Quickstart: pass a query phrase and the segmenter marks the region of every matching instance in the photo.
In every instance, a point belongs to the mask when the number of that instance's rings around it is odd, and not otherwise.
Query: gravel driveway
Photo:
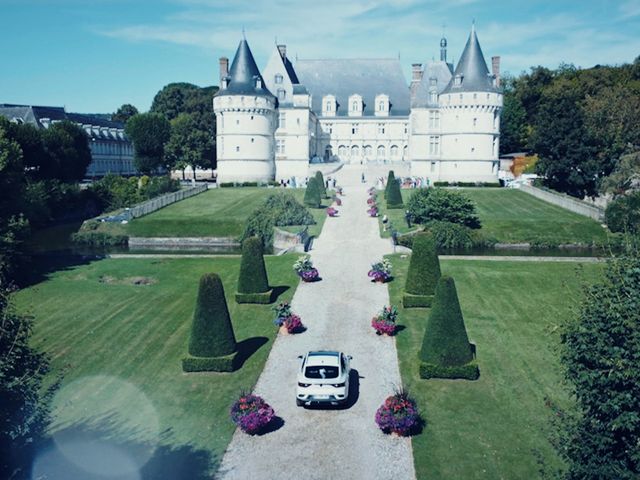
[[[370,325],[371,318],[389,301],[386,285],[372,284],[367,276],[370,265],[392,251],[390,241],[379,238],[377,220],[366,216],[366,190],[372,183],[360,184],[361,166],[345,166],[337,175],[339,185],[344,187],[345,194],[339,217],[327,219],[321,236],[314,243],[311,257],[322,278],[320,282],[300,285],[293,298],[292,307],[309,330],[299,335],[281,336],[277,338],[255,389],[275,410],[285,423],[277,430],[262,436],[249,436],[237,430],[223,458],[218,477],[226,479],[411,479],[415,477],[410,439],[392,437],[381,433],[374,422],[375,411],[401,381],[394,338],[376,336]],[[314,409],[297,407],[295,401],[296,376],[299,363],[297,356],[314,349],[336,349],[353,356],[352,365],[359,377],[352,392],[356,401],[348,409]]]

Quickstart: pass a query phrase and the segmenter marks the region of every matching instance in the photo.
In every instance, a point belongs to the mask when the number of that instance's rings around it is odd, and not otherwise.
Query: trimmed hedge
[[[387,199],[389,193],[390,185],[392,185],[392,183],[397,183],[395,177],[394,171],[390,170],[387,178],[387,182],[385,186],[384,194],[384,198]]]
[[[394,172],[390,170],[386,191],[386,204],[388,209],[399,209],[404,208],[399,182],[395,179]]]
[[[238,283],[237,292],[243,294],[266,293],[269,289],[269,284],[263,254],[263,249],[262,240],[256,236],[252,236],[245,239],[242,244],[242,255]]]
[[[116,235],[108,233],[91,231],[87,232],[80,231],[72,234],[71,239],[73,243],[80,245],[84,245],[101,247],[104,246],[126,246],[128,243],[128,236],[124,235]]]
[[[318,181],[315,177],[311,177],[308,181],[305,193],[303,202],[304,204],[313,208],[320,208],[321,204],[321,199],[322,191],[320,185],[318,185]]]
[[[480,218],[477,216],[475,203],[464,194],[463,192],[438,188],[421,188],[414,191],[407,203],[407,208],[416,224],[424,224],[432,220],[446,221],[460,224],[472,228],[479,229],[481,226]]]
[[[238,304],[267,304],[272,303],[273,289],[271,289],[266,292],[258,293],[240,293],[238,291],[235,295],[235,299]]]
[[[441,275],[439,260],[436,251],[435,241],[433,235],[427,232],[421,232],[414,236],[412,253],[405,286],[405,294],[410,294],[418,296],[429,296],[435,293],[436,287]]]
[[[316,171],[315,176],[316,182],[317,180],[319,187],[320,185],[320,190],[321,198],[327,199],[329,197],[327,193],[325,181],[323,175],[321,171]]]
[[[404,308],[419,308],[430,307],[433,302],[434,295],[416,295],[405,293],[402,300]]]
[[[201,372],[205,371],[226,372],[233,372],[237,367],[238,352],[235,352],[229,355],[220,357],[196,357],[188,355],[188,356],[182,359],[182,368],[184,372]]]
[[[432,182],[434,187],[446,187],[450,186],[465,187],[476,187],[495,188],[499,188],[503,185],[499,182],[455,182],[441,181]]]
[[[198,295],[196,303],[188,349],[189,357],[212,358],[227,357],[233,354],[237,349],[236,341],[224,293],[224,289],[220,277],[213,272],[202,276],[200,280]]]
[[[469,364],[474,361],[474,349],[469,342],[453,278],[446,276],[442,276],[438,283],[431,312],[427,321],[422,347],[419,354],[421,374],[431,375],[425,378],[460,378],[460,374],[465,373],[463,378],[474,377],[470,372],[478,366]],[[448,377],[452,373],[455,377]]]

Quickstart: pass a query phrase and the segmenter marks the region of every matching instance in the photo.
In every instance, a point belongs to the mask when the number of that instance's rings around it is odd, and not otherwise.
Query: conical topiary
[[[389,190],[391,185],[396,182],[395,177],[394,171],[390,169],[387,179],[387,183],[385,187],[384,194],[385,200],[388,196]]]
[[[427,232],[422,232],[415,235],[412,250],[403,299],[403,305],[405,308],[418,307],[427,307],[431,306],[436,286],[441,274],[439,261],[436,250],[435,240],[432,234]]]
[[[325,181],[323,175],[321,171],[316,171],[315,178],[320,188],[321,198],[329,198],[327,193]]]
[[[237,354],[237,346],[220,277],[213,272],[202,276],[200,280],[198,295],[193,318],[191,334],[188,347],[188,356],[183,359],[183,370],[188,372],[195,371],[233,371]]]
[[[404,207],[399,183],[395,178],[393,171],[391,171],[389,175],[389,179],[386,190],[386,203],[388,209],[400,209]]]
[[[258,237],[255,236],[246,238],[242,244],[242,257],[238,282],[238,290],[236,294],[236,301],[239,303],[258,303],[262,304],[271,302],[271,296],[263,254],[263,249],[262,242]]]
[[[320,208],[321,204],[321,191],[316,178],[312,177],[308,180],[303,201],[305,205],[315,208]]]
[[[420,359],[420,378],[456,378],[477,379],[479,375],[479,370],[474,358],[475,347],[469,341],[453,278],[444,275],[438,282],[432,309],[426,327],[422,347],[419,355]]]

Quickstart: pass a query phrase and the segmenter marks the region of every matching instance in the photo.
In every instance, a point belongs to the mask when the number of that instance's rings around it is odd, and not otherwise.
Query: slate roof
[[[227,88],[219,90],[216,96],[235,95],[252,95],[274,97],[272,93],[268,90],[260,73],[246,39],[243,39],[239,45],[233,60],[229,73],[229,81]],[[260,77],[262,88],[256,88],[256,77]]]
[[[102,127],[124,129],[124,122],[111,121],[108,114],[93,114],[67,113],[63,107],[38,106],[7,104],[0,104],[0,114],[10,119],[15,118],[22,119],[23,122],[32,124],[40,128],[45,127],[41,121],[46,118],[52,121],[59,121],[68,120],[81,125],[91,125],[95,127]]]
[[[285,56],[283,59],[281,55],[281,57],[287,73],[291,82],[291,83],[295,85],[300,83],[294,68],[292,64],[289,59]]]
[[[432,77],[436,79],[436,92],[440,95],[448,85],[452,77],[453,70],[452,65],[444,61],[432,61],[426,65],[422,78],[416,89],[415,95],[412,103],[412,107],[421,108],[432,106],[437,106],[437,102],[433,104],[429,102],[429,92],[431,87],[430,82]]]
[[[443,93],[472,92],[496,92],[500,90],[493,85],[493,80],[489,73],[475,30],[475,25],[473,25],[463,52],[455,71],[454,76]],[[463,78],[460,85],[455,85],[455,77],[459,75]]]
[[[311,59],[297,61],[296,69],[300,83],[306,86],[312,96],[312,109],[317,115],[321,115],[322,103],[322,98],[329,94],[335,95],[339,105],[338,116],[348,116],[348,99],[351,94],[358,94],[362,96],[365,108],[362,116],[374,116],[374,101],[377,94],[388,94],[391,105],[390,116],[407,116],[410,112],[410,92],[401,67],[400,61],[396,59]]]

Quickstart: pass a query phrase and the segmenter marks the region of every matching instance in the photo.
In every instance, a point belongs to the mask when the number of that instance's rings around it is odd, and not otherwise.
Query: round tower
[[[217,138],[217,164],[218,182],[266,182],[274,179],[275,170],[274,155],[274,136],[277,120],[276,114],[277,102],[276,97],[267,89],[247,42],[244,38],[239,45],[228,75],[222,76],[220,89],[213,99],[213,106],[216,117]]]
[[[503,101],[503,95],[494,78],[489,72],[473,26],[465,48],[449,84],[439,96],[439,104],[441,111],[441,162],[438,176],[440,181],[498,182],[499,155],[500,117]]]

